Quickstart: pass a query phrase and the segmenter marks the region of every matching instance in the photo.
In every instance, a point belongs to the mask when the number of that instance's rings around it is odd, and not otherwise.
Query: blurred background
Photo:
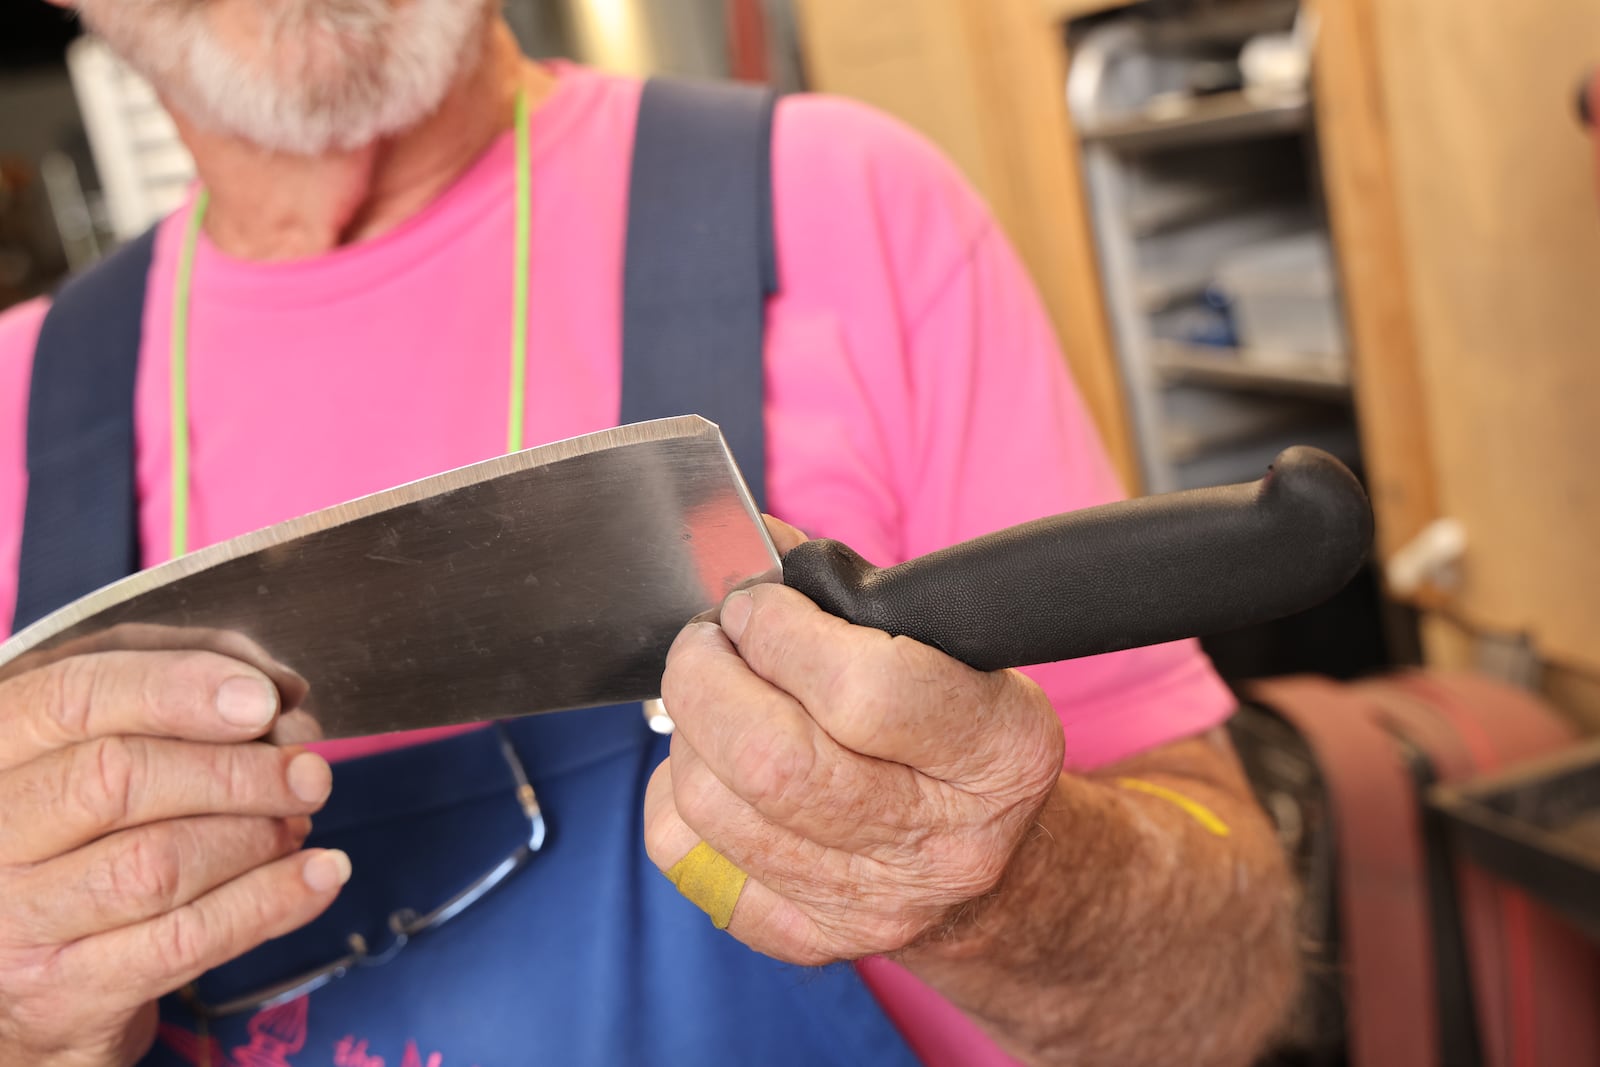
[[[1600,4],[1592,0],[506,0],[510,21],[529,51],[628,72],[743,79],[856,97],[901,118],[940,145],[988,201],[1031,271],[1111,454],[1133,493],[1254,480],[1283,446],[1307,442],[1337,453],[1364,478],[1378,514],[1378,546],[1367,572],[1331,605],[1269,627],[1207,639],[1208,651],[1250,705],[1273,704],[1256,680],[1305,673],[1341,680],[1391,676],[1396,669],[1467,670],[1541,702],[1573,746],[1600,727],[1600,200],[1596,195],[1593,69],[1600,60]],[[39,0],[6,0],[0,7],[0,307],[40,294],[170,210],[190,181],[189,162],[153,96],[61,12]],[[1416,923],[1430,924],[1428,995],[1392,1007],[1441,1039],[1432,1063],[1582,1063],[1506,1036],[1521,1032],[1494,1007],[1496,959],[1468,929],[1472,891],[1454,895],[1456,853],[1489,816],[1454,813],[1428,789],[1460,771],[1411,736],[1406,807],[1434,854]],[[1351,1044],[1358,999],[1339,942],[1355,925],[1328,838],[1338,798],[1327,754],[1282,731],[1281,714],[1237,726],[1253,773],[1308,881],[1307,938],[1324,968],[1280,1063],[1380,1063]],[[1482,800],[1523,820],[1489,844],[1532,850],[1479,860],[1555,903],[1573,929],[1600,929],[1600,769],[1578,779],[1541,772],[1538,801]]]

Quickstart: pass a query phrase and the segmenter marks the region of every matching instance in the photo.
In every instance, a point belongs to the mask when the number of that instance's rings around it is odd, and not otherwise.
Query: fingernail
[[[352,871],[351,862],[347,854],[339,850],[324,850],[312,854],[307,860],[303,869],[303,878],[308,887],[318,892],[328,892],[343,886],[349,880]]]
[[[312,752],[302,752],[291,760],[287,769],[288,784],[296,796],[306,803],[322,803],[331,792],[332,782],[331,768],[324,758]]]
[[[734,641],[738,641],[742,635],[753,612],[753,598],[748,590],[733,592],[723,603],[720,618],[720,626]]]
[[[276,689],[263,679],[243,676],[237,676],[224,681],[217,690],[215,702],[218,713],[227,723],[246,728],[263,728],[270,722],[278,710],[278,697]]]

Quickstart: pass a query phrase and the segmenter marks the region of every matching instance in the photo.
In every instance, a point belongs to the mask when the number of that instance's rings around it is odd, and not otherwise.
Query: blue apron
[[[212,1021],[203,1036],[194,1015],[176,997],[163,1001],[161,1035],[145,1064],[251,1067],[492,1067],[509,1064],[912,1064],[915,1058],[850,965],[801,970],[756,954],[721,932],[674,890],[645,856],[641,821],[645,783],[668,749],[633,706],[534,717],[508,726],[551,825],[548,841],[527,867],[445,926],[419,937],[383,966],[359,969],[305,998],[250,1016]],[[624,286],[622,422],[697,412],[718,422],[760,500],[764,455],[762,348],[765,300],[776,288],[770,177],[771,97],[754,91],[656,80],[644,88],[634,151]],[[28,436],[30,478],[16,621],[18,627],[138,567],[137,507],[133,486],[133,383],[152,242],[148,234],[60,292],[45,321],[35,357]],[[348,935],[359,932],[376,953],[390,943],[385,920],[399,907],[428,911],[488,869],[528,834],[492,730],[337,765],[334,792],[309,843],[346,849],[355,871],[339,900],[320,920],[201,979],[200,996],[213,1004],[326,964],[344,954]]]
[[[637,704],[517,720],[508,728],[550,825],[546,843],[521,872],[445,925],[422,935],[381,966],[353,971],[294,1005],[210,1022],[214,1065],[336,1064],[340,1057],[365,1067],[380,1056],[385,1064],[452,1065],[627,1064],[899,1065],[917,1062],[848,963],[815,970],[778,963],[721,933],[654,868],[642,846],[642,802],[650,773],[666,754],[668,740],[650,732]],[[355,873],[335,905],[319,920],[206,976],[198,985],[202,1000],[216,1004],[321,966],[343,954],[348,935],[359,932],[377,954],[392,940],[384,921],[397,908],[431,909],[500,860],[528,835],[512,777],[491,731],[483,731],[336,765],[334,793],[309,843],[349,851]],[[163,1034],[147,1065],[199,1064],[197,1020],[176,996],[162,1003]]]

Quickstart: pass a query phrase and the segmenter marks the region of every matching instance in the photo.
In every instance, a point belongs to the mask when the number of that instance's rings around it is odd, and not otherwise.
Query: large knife
[[[0,647],[0,678],[62,655],[109,648],[214,648],[250,659],[271,673],[330,739],[633,701],[658,696],[667,650],[680,628],[744,585],[782,580],[841,618],[929,643],[982,670],[1049,662],[1233,629],[1309,608],[1340,589],[1362,564],[1372,536],[1371,510],[1358,482],[1337,460],[1313,449],[1289,449],[1258,483],[1136,499],[1028,523],[880,571],[837,542],[809,541],[780,560],[719,430],[692,416],[622,427],[497,458],[328,509],[198,551],[101,589],[26,628]]]

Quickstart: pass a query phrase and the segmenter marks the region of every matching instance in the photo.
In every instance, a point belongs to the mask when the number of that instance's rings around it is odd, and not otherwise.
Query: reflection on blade
[[[667,648],[680,628],[741,584],[782,578],[776,552],[716,426],[689,416],[614,429],[513,454],[380,493],[208,548],[116,583],[46,617],[0,646],[0,679],[61,655],[111,648],[203,648],[226,652],[261,666],[315,722],[307,728],[330,739],[627,701],[657,695]]]

